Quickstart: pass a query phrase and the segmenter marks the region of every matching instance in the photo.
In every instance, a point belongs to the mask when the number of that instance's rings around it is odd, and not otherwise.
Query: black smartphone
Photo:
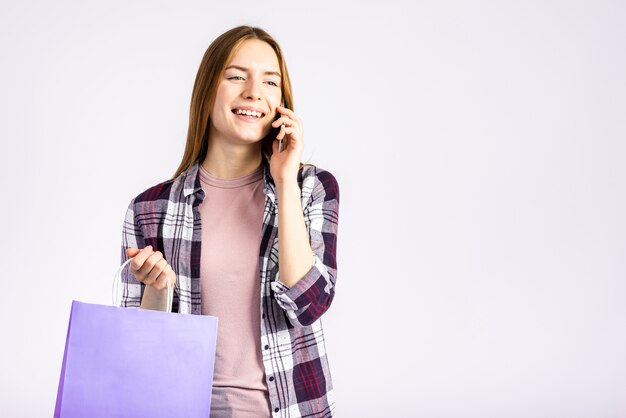
[[[281,128],[281,126],[285,125],[281,125],[277,127],[272,129],[272,140],[276,139],[276,138],[280,132]],[[278,152],[282,152],[283,140],[279,140],[279,143]],[[281,114],[277,111],[275,116],[274,121],[280,118]],[[281,106],[284,107],[284,99],[285,98],[281,99]]]

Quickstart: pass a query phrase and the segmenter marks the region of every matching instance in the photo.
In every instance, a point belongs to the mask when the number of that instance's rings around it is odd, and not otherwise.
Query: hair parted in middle
[[[192,166],[196,161],[205,159],[207,149],[209,116],[214,104],[218,86],[225,68],[241,44],[246,40],[255,39],[263,41],[269,44],[277,56],[282,77],[281,84],[282,95],[285,107],[293,110],[293,100],[291,84],[285,61],[280,47],[273,37],[261,28],[249,26],[238,26],[223,33],[210,44],[203,57],[196,76],[191,99],[187,140],[183,156],[179,166],[172,178],[175,178]],[[271,130],[269,135],[262,139],[262,151],[271,156],[274,137]]]

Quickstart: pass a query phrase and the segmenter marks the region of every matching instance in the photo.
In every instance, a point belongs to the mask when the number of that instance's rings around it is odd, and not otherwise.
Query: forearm
[[[151,286],[145,286],[140,308],[143,309],[167,311],[167,288],[159,290]]]
[[[288,287],[293,287],[310,269],[312,265],[313,253],[309,242],[309,238],[304,219],[301,203],[301,192],[297,182],[276,183],[276,188],[278,200],[278,248],[280,281]]]

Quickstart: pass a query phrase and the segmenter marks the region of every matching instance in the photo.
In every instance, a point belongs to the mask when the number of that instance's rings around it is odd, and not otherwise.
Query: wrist
[[[294,179],[290,180],[282,180],[276,181],[274,182],[278,193],[283,190],[297,189],[300,190],[300,188],[298,184],[297,179]]]

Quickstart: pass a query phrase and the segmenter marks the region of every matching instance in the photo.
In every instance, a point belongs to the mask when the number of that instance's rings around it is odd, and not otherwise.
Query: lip
[[[238,119],[248,123],[258,123],[262,121],[263,121],[264,117],[263,116],[259,118],[254,117],[250,117],[243,115],[235,114],[233,111],[234,116]]]
[[[250,106],[238,106],[230,110],[236,115],[235,110],[239,109],[243,110],[247,110],[254,111],[261,113],[262,115],[259,119],[265,118],[264,117],[268,114],[264,110]]]

